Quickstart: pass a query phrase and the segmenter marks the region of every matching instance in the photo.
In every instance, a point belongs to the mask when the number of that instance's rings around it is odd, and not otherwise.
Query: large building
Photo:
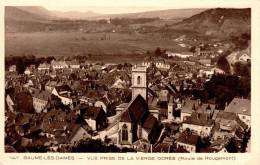
[[[148,141],[148,143],[154,143],[158,138],[160,134],[160,128],[158,118],[158,110],[149,109],[149,105],[147,103],[147,78],[146,71],[147,73],[147,68],[143,66],[134,66],[132,69],[132,100],[128,103],[124,103],[118,106],[116,110],[117,110],[117,115],[118,117],[112,127],[108,128],[112,130],[115,129],[114,134],[110,136],[116,138],[115,142],[119,146],[129,147],[133,146],[134,142],[142,139]],[[109,130],[106,132],[110,132]]]
[[[240,119],[242,121],[249,127],[251,127],[251,103],[249,99],[238,98],[234,98],[231,102],[225,109],[226,113],[227,112],[235,113]]]
[[[46,112],[47,110],[47,106],[51,99],[51,93],[47,91],[35,90],[34,90],[32,94],[33,102],[33,106],[36,112],[36,113],[40,113],[44,111]]]
[[[144,66],[134,66],[132,69],[132,98],[133,100],[136,96],[141,95],[146,101],[147,99],[147,79],[146,81],[147,75],[147,68]]]

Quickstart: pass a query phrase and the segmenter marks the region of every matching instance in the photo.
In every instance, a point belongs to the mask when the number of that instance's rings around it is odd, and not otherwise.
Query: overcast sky
[[[42,6],[50,10],[67,11],[92,11],[98,13],[104,14],[123,13],[130,13],[146,11],[157,10],[171,9],[190,8],[207,8],[226,7],[231,6],[233,7],[238,6],[243,7],[247,7],[249,2],[245,0],[241,4],[236,2],[238,0],[226,0],[224,4],[217,0],[4,0],[5,5],[14,5],[20,6],[18,5],[29,6]]]
[[[129,6],[130,7],[122,6],[103,6],[105,7],[99,6],[84,6],[86,7],[79,6],[81,7],[73,6],[43,6],[49,10],[64,11],[79,11],[83,12],[87,11],[91,11],[102,14],[127,13],[131,13],[147,11],[158,10],[171,9],[171,7],[153,7],[155,6],[147,7]]]

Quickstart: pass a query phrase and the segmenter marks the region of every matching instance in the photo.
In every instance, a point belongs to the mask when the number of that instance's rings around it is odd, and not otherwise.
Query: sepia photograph
[[[149,6],[148,1],[146,6],[93,6],[25,5],[9,5],[4,6],[4,80],[4,147],[4,153],[191,153],[251,153],[251,7],[218,6],[201,8],[194,7],[178,8],[171,6]]]

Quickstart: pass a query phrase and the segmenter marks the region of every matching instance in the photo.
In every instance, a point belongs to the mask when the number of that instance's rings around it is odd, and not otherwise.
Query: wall
[[[191,116],[191,114],[189,113],[181,112],[181,121],[183,122],[186,116],[187,117]]]
[[[96,129],[96,121],[90,118],[89,119],[85,119],[85,120],[87,123],[92,129],[94,132]]]
[[[180,147],[182,147],[188,151],[192,153],[195,153],[196,151],[196,146],[184,143],[180,142],[177,142],[177,146]]]
[[[123,125],[126,124],[127,125],[128,135],[128,143],[132,144],[132,140],[133,142],[132,138],[133,138],[131,130],[132,126],[131,123],[123,122],[119,122],[119,130],[122,130]],[[120,141],[119,144],[122,144],[122,133],[121,135],[121,139],[118,141]]]
[[[239,118],[246,124],[247,124],[247,126],[251,127],[251,116],[246,115],[238,114]]]
[[[87,132],[86,130],[81,127],[80,127],[76,133],[73,137],[70,142],[72,143],[80,141],[82,139],[88,138],[91,137]]]
[[[36,113],[40,113],[45,109],[48,102],[48,101],[43,100],[33,97],[33,106],[36,112]]]
[[[186,130],[188,127],[191,131],[192,130],[198,134],[199,135],[209,136],[212,128],[213,126],[213,125],[209,127],[207,126],[194,125],[192,124],[183,123],[182,128],[183,126],[183,130]]]

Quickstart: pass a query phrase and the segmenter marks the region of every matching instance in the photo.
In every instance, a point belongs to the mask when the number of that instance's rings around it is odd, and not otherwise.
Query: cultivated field
[[[13,55],[25,55],[32,54],[36,56],[62,56],[87,55],[91,54],[92,60],[103,61],[108,61],[117,62],[127,61],[129,62],[139,60],[144,57],[147,51],[153,52],[158,47],[165,49],[177,50],[184,51],[189,48],[183,48],[178,45],[173,39],[167,39],[163,38],[158,34],[152,34],[150,33],[145,35],[136,33],[128,34],[124,33],[95,33],[73,32],[56,31],[54,32],[44,32],[22,33],[18,32],[14,33],[6,33],[5,40],[6,56]]]

